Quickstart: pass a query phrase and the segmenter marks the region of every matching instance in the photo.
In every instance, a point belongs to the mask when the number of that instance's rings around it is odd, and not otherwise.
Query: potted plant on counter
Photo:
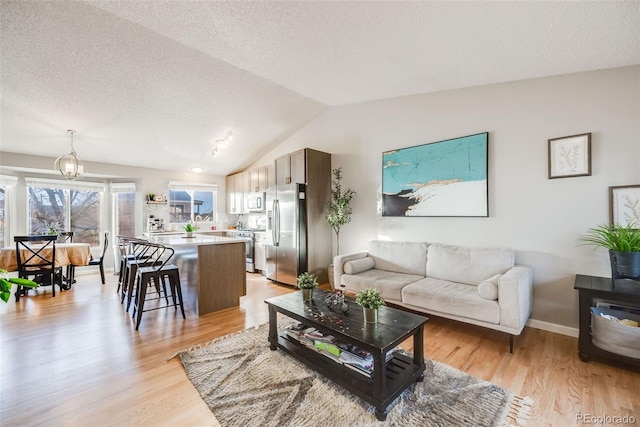
[[[297,278],[297,287],[302,290],[303,301],[311,301],[313,298],[313,289],[318,286],[317,277],[313,273],[305,272],[300,274]]]
[[[327,205],[328,211],[326,218],[327,221],[332,228],[336,235],[336,255],[340,255],[340,232],[342,227],[350,222],[352,213],[351,202],[356,195],[355,191],[350,188],[343,190],[341,186],[342,176],[340,167],[332,170],[333,178],[331,186],[331,197]],[[332,289],[334,289],[333,262],[328,266],[328,276]]]
[[[193,237],[193,233],[195,230],[196,232],[198,228],[194,225],[190,223],[189,223],[184,226],[184,230],[186,231],[187,235],[186,237],[189,238]]]
[[[619,278],[629,278],[635,280],[640,280],[640,229],[635,228],[635,224],[630,222],[625,226],[617,224],[611,225],[603,224],[590,229],[578,240],[584,245],[590,245],[608,249],[609,253],[612,271],[612,279]]]
[[[363,307],[364,319],[365,323],[377,323],[378,313],[378,307],[385,305],[384,299],[381,296],[379,291],[372,288],[366,288],[357,294],[355,299],[356,303]]]

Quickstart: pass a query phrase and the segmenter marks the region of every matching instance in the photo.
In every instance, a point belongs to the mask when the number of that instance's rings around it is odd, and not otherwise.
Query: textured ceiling
[[[76,149],[83,160],[182,170],[197,164],[209,173],[223,175],[246,167],[329,106],[575,72],[640,64],[640,2],[199,2],[174,1],[2,2],[1,147],[3,151],[56,156],[68,149],[67,128],[76,128]],[[234,149],[215,159],[208,154],[212,142],[230,130],[235,134]]]

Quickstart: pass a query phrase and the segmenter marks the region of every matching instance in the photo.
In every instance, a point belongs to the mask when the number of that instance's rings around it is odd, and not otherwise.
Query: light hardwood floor
[[[247,282],[248,295],[242,298],[240,306],[200,317],[189,311],[185,321],[171,310],[161,310],[145,313],[139,331],[135,332],[133,320],[125,311],[116,294],[116,278],[108,273],[107,285],[101,285],[98,274],[78,275],[78,282],[71,291],[62,292],[51,298],[50,289],[24,298],[16,305],[13,297],[8,304],[0,303],[0,388],[0,426],[115,426],[144,425],[207,426],[219,425],[185,375],[178,359],[165,360],[177,351],[268,321],[265,298],[293,291],[291,287],[271,283],[257,275],[249,275]],[[632,416],[636,425],[640,424],[640,373],[594,361],[587,364],[580,362],[577,353],[577,339],[530,328],[515,340],[514,354],[508,353],[508,338],[503,334],[444,319],[432,318],[425,327],[425,356],[444,363],[533,399],[534,403],[529,426],[559,426],[578,425],[576,414],[589,414],[593,416]]]

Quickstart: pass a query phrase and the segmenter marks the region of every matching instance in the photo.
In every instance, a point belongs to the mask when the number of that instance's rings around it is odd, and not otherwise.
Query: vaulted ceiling
[[[330,106],[576,72],[640,64],[640,2],[525,2],[390,2],[101,1],[1,1],[1,71],[0,150],[55,157],[69,150],[68,128],[76,129],[75,148],[82,160],[179,170],[201,165],[210,174],[225,175],[248,166]],[[235,135],[233,145],[217,158],[209,155],[214,140],[224,137],[229,130]]]

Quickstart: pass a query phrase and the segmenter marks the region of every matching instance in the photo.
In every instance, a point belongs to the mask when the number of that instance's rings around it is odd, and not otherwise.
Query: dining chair
[[[74,277],[75,272],[73,265],[66,266],[66,271],[64,279],[67,283],[63,285],[66,289],[70,289],[74,282],[75,282]],[[58,244],[63,243],[72,243],[75,232],[71,231],[64,232],[59,232],[57,242]]]
[[[34,281],[38,283],[42,286],[52,285],[52,297],[55,297],[55,284],[63,290],[62,275],[62,267],[55,267],[55,252],[57,235],[33,235],[31,236],[15,236],[14,241],[16,245],[16,255],[19,277],[28,279],[32,276]],[[29,288],[23,287],[18,285],[15,296],[17,303],[22,295],[26,295]]]
[[[75,232],[71,231],[66,231],[68,232],[62,232],[58,233],[58,238],[57,242],[60,243],[72,243]]]
[[[94,266],[99,266],[100,276],[101,274],[101,280],[103,285],[107,282],[105,281],[104,264],[104,260],[107,248],[108,247],[109,233],[108,231],[104,232],[104,236],[102,248],[99,257],[91,259],[87,265],[75,265],[71,266],[72,268],[71,278],[73,279],[75,276],[75,268],[79,267]]]

